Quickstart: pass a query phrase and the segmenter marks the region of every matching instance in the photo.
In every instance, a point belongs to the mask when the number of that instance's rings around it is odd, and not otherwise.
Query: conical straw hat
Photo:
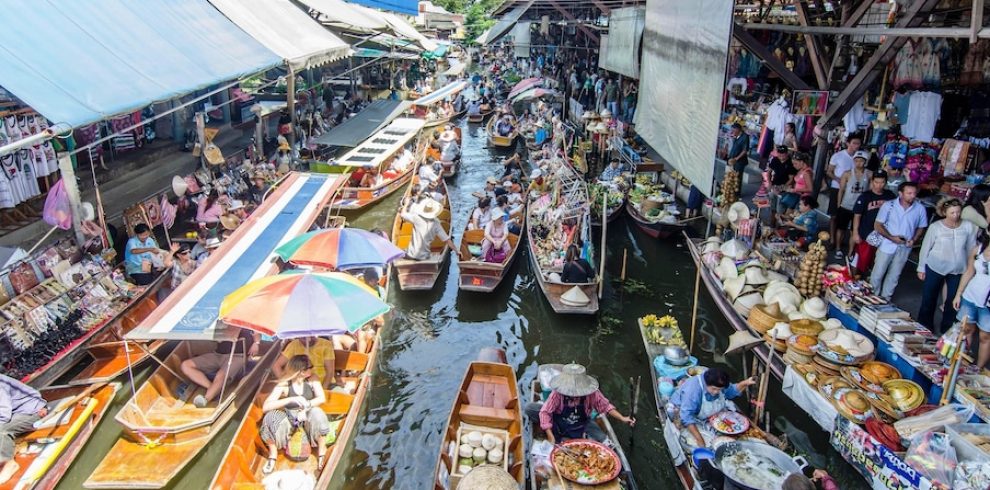
[[[747,330],[737,331],[730,335],[729,344],[724,354],[727,355],[746,350],[763,342],[761,339],[753,335]]]
[[[585,367],[579,364],[572,363],[563,366],[560,374],[550,380],[549,386],[552,390],[569,397],[580,397],[589,395],[595,392],[599,388],[599,383],[594,377],[587,375]]]
[[[457,484],[457,490],[518,490],[519,484],[511,475],[502,468],[495,465],[485,464],[474,468]]]
[[[586,294],[578,286],[574,286],[560,297],[561,302],[569,306],[585,306],[589,304],[590,300]]]

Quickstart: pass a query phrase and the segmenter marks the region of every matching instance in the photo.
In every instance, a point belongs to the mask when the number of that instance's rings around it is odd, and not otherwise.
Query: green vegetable
[[[458,461],[458,465],[470,466],[472,467],[474,466],[474,462],[473,458],[460,458]]]

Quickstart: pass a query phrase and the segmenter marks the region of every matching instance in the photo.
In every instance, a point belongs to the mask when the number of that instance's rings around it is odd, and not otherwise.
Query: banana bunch
[[[667,315],[659,318],[655,315],[651,314],[641,318],[642,323],[645,329],[645,333],[647,340],[651,343],[663,345],[685,345],[682,334],[678,326],[678,322],[674,317]]]

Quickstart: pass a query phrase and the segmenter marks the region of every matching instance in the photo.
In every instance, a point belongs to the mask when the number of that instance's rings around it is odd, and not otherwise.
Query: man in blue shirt
[[[10,377],[0,374],[0,466],[0,484],[6,482],[19,470],[19,466],[15,459],[15,437],[33,430],[33,424],[47,415],[47,404],[38,391]]]
[[[149,285],[154,279],[151,267],[154,255],[165,252],[159,248],[155,239],[151,237],[150,229],[147,224],[141,223],[134,226],[135,235],[127,241],[124,255],[126,272],[137,285]]]
[[[672,396],[667,408],[669,416],[674,420],[680,419],[680,425],[688,430],[695,439],[698,448],[708,446],[698,426],[707,427],[707,419],[711,416],[725,410],[731,410],[735,408],[728,400],[738,397],[746,387],[755,384],[755,379],[751,377],[738,383],[731,384],[727,373],[717,368],[707,369],[703,374],[688,378],[680,385]]]
[[[898,283],[901,274],[913,246],[922,236],[928,223],[927,213],[923,205],[916,201],[918,186],[915,182],[902,182],[898,187],[898,198],[887,202],[881,207],[874,224],[875,230],[884,238],[877,250],[875,265],[870,280],[874,292],[884,298],[890,300]]]

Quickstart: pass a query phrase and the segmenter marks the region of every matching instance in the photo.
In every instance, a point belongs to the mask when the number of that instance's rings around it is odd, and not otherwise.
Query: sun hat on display
[[[181,197],[185,195],[188,189],[188,185],[185,180],[185,179],[177,175],[172,177],[172,190],[176,196]]]
[[[824,319],[827,315],[827,307],[824,301],[818,297],[812,297],[805,300],[800,309],[803,314],[810,318],[817,319]]]

